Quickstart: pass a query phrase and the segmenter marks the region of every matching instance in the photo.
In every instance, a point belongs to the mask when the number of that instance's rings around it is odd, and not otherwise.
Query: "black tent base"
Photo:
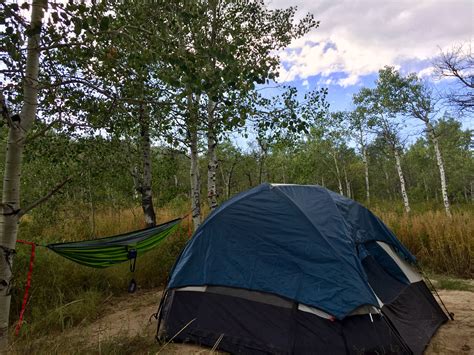
[[[382,314],[367,314],[350,316],[341,321],[324,318],[298,309],[295,304],[283,299],[279,302],[260,302],[246,298],[233,296],[223,293],[170,290],[163,309],[163,331],[166,337],[176,342],[192,343],[208,347],[212,347],[235,354],[421,354],[436,330],[447,319],[422,281],[411,285],[390,305],[383,306]],[[279,298],[273,295],[268,295],[274,298]]]

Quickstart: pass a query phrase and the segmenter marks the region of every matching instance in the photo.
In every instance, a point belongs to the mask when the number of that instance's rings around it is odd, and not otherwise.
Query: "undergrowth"
[[[44,335],[58,334],[72,327],[92,322],[102,315],[104,304],[109,298],[126,292],[128,283],[132,276],[127,263],[106,269],[92,269],[69,261],[44,248],[38,248],[29,300],[20,339],[33,338]],[[427,272],[472,279],[474,272],[472,262],[474,246],[474,223],[472,206],[454,211],[452,218],[447,217],[443,211],[415,212],[409,216],[400,211],[391,211],[384,206],[371,208],[395,233],[406,247],[415,255]],[[30,218],[23,222],[20,229],[20,238],[41,243],[89,239],[93,236],[101,237],[143,228],[142,213],[139,208],[124,208],[120,210],[107,208],[97,209],[94,220],[78,205],[73,208],[65,208],[57,218],[55,223],[46,223]],[[140,288],[146,289],[165,286],[168,273],[189,237],[189,219],[185,218],[181,223],[176,233],[166,239],[160,246],[138,258],[134,276]],[[11,320],[12,326],[18,320],[29,261],[29,247],[19,244],[14,266],[15,280],[13,294]],[[187,201],[181,201],[158,209],[159,222],[164,222],[186,214],[188,209]],[[459,287],[459,285],[449,285],[450,278],[440,280],[438,286],[442,288]],[[114,353],[118,349],[114,344],[106,345],[101,353]],[[136,352],[131,344],[130,352]]]

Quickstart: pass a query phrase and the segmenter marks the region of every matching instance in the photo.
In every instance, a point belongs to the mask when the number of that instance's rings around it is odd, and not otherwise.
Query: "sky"
[[[377,76],[377,71],[387,65],[393,65],[404,74],[414,72],[425,79],[440,93],[453,84],[448,80],[439,80],[433,76],[432,60],[443,50],[447,50],[460,43],[469,44],[474,48],[474,1],[465,0],[297,0],[268,0],[267,4],[272,8],[298,7],[297,17],[301,17],[308,12],[313,14],[316,20],[320,21],[320,26],[301,38],[293,41],[291,45],[280,53],[281,62],[279,83],[294,86],[303,91],[326,86],[329,90],[329,101],[333,110],[351,110],[351,97],[363,86],[373,87]],[[472,117],[468,119],[467,125],[471,127]]]

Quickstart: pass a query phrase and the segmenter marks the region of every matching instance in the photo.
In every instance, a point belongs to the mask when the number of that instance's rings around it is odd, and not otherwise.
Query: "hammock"
[[[175,231],[182,218],[179,218],[157,226],[124,234],[92,240],[73,242],[47,244],[46,247],[60,255],[77,263],[87,266],[97,268],[104,268],[133,259],[135,260],[138,254],[143,254],[156,246],[169,235]]]

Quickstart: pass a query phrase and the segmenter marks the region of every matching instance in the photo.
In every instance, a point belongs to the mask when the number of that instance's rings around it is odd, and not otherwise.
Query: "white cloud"
[[[314,30],[302,38],[294,41],[281,55],[283,65],[280,72],[280,81],[304,80],[311,76],[320,75],[330,81],[344,87],[357,84],[361,76],[376,72],[385,65],[394,65],[399,67],[406,61],[426,61],[439,53],[439,48],[446,49],[457,43],[472,40],[474,32],[472,22],[474,3],[468,0],[399,0],[395,1],[365,0],[327,0],[323,1],[305,0],[294,0],[291,4],[299,7],[298,15],[302,16],[307,12],[313,13],[316,19],[321,21],[320,28]],[[287,0],[274,0],[269,3],[272,8],[283,8],[288,6]],[[346,77],[334,81],[329,77],[335,73],[344,73]],[[431,69],[424,67],[420,73],[424,76],[430,74]]]
[[[435,69],[433,66],[429,66],[423,69],[418,72],[418,76],[422,78],[429,78],[433,76]]]
[[[309,81],[305,79],[302,83],[302,86],[306,88],[306,90],[308,90],[310,86]]]

